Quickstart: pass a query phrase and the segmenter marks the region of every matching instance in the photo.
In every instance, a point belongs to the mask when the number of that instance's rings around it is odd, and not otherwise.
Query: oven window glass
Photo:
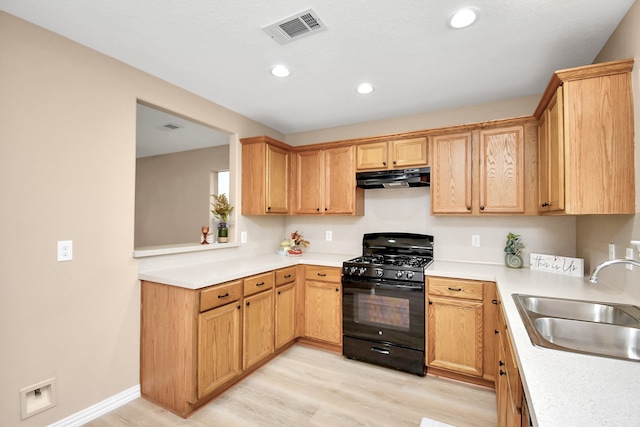
[[[373,326],[377,326],[406,331],[410,331],[410,303],[409,299],[375,295],[369,294],[356,294],[355,321],[359,323]]]

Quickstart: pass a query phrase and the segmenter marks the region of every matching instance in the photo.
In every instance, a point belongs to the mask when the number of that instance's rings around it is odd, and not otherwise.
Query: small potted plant
[[[214,207],[211,211],[215,218],[219,221],[218,228],[218,237],[217,239],[219,243],[224,243],[228,242],[228,220],[229,216],[233,209],[228,200],[225,193],[218,195],[212,195],[214,202],[210,204]]]
[[[508,267],[515,268],[521,268],[523,265],[523,261],[521,255],[522,251],[524,248],[524,244],[520,235],[509,232],[507,236],[506,247],[505,245],[504,252],[506,253],[505,258],[505,262]]]

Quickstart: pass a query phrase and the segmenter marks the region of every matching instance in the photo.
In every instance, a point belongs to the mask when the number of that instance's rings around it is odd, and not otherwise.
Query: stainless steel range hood
[[[366,172],[360,172],[356,173],[357,187],[368,189],[369,188],[394,188],[423,187],[430,186],[430,167],[417,168],[393,170]]]

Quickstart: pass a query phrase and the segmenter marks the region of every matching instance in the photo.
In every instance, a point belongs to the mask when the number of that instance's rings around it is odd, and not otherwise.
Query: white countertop
[[[640,305],[640,301],[631,300],[603,284],[590,284],[587,278],[577,278],[527,269],[510,269],[506,267],[467,263],[435,262],[428,270],[429,275],[496,281],[511,335],[534,425],[542,427],[599,426],[640,426],[640,363],[534,347],[530,339],[511,295],[518,293]]]
[[[319,265],[341,267],[343,262],[359,255],[357,254],[339,254],[305,253],[299,257],[284,256],[273,253],[203,263],[199,264],[140,272],[138,276],[139,280],[145,280],[192,289],[197,289],[280,268],[302,264]]]
[[[586,278],[577,278],[527,269],[511,269],[497,265],[436,261],[427,270],[428,275],[491,281],[496,281],[511,335],[526,395],[535,425],[540,427],[601,426],[625,426],[640,425],[640,363],[598,357],[534,347],[529,338],[511,295],[515,293],[634,304],[640,306],[640,301],[631,299],[603,284],[591,285]],[[300,264],[323,265],[341,267],[343,262],[360,254],[328,254],[306,253],[301,257],[286,257],[275,254],[269,254],[144,272],[139,274],[140,280],[147,280],[194,289],[200,288],[279,268]]]

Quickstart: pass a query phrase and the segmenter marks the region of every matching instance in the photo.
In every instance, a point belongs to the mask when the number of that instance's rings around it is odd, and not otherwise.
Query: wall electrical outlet
[[[609,245],[609,260],[615,259],[615,244],[611,243]]]
[[[472,237],[471,241],[472,247],[480,247],[480,236],[478,235],[473,235],[470,237]]]
[[[240,235],[241,244],[242,243],[247,243],[247,233],[246,231],[242,231]]]
[[[73,242],[70,240],[63,241],[57,241],[57,262],[66,261],[71,261],[73,258]]]
[[[332,241],[332,231],[328,230],[326,232],[326,241]]]
[[[634,259],[634,252],[633,248],[626,248],[625,258],[630,260]],[[633,270],[633,266],[629,264],[625,264],[626,269],[631,271]]]

